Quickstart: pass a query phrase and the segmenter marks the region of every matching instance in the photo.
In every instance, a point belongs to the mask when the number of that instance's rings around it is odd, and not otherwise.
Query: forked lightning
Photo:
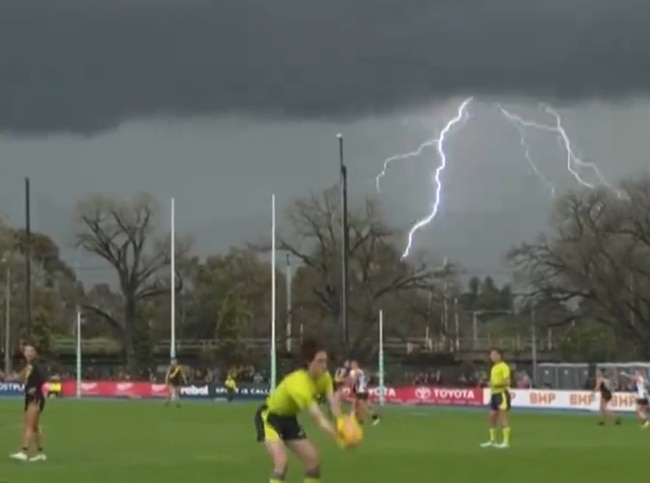
[[[515,118],[511,117],[510,113],[504,109],[501,105],[497,105],[498,108],[505,117],[512,123],[518,134],[520,139],[520,143],[525,157],[533,172],[548,191],[551,197],[555,198],[556,194],[556,190],[553,184],[541,171],[535,162],[531,154],[529,146],[527,142],[524,128]]]
[[[596,164],[585,161],[575,154],[571,141],[566,131],[563,126],[562,119],[558,112],[547,104],[540,104],[543,110],[555,118],[555,124],[553,125],[540,123],[525,119],[507,110],[503,106],[498,105],[499,110],[509,121],[518,125],[524,128],[531,128],[556,134],[561,140],[566,152],[567,160],[567,169],[577,182],[583,186],[591,189],[595,189],[596,185],[585,180],[582,176],[581,172],[585,169],[591,170],[599,180],[601,184],[613,190],[620,196],[620,194],[602,174],[600,170]]]
[[[436,139],[431,139],[424,142],[414,151],[409,152],[395,155],[388,158],[384,161],[382,170],[376,177],[376,187],[378,194],[380,191],[380,184],[381,180],[387,173],[390,164],[395,161],[402,160],[421,155],[426,148],[435,146],[438,142],[438,138],[434,138]]]
[[[622,196],[621,192],[615,189],[611,183],[605,178],[596,164],[581,159],[575,152],[570,139],[563,125],[561,115],[549,105],[541,104],[543,111],[555,119],[555,124],[547,124],[525,119],[497,103],[498,110],[517,130],[525,157],[536,176],[544,185],[553,198],[556,194],[555,186],[542,172],[534,161],[525,137],[525,129],[534,129],[555,134],[561,143],[566,153],[568,171],[580,185],[592,189],[596,189],[596,184],[588,181],[583,177],[583,172],[588,169],[596,176],[600,183],[616,192],[618,196]],[[395,161],[419,156],[429,147],[436,147],[440,163],[435,170],[433,178],[434,184],[434,190],[432,206],[427,216],[417,221],[409,231],[407,243],[402,255],[402,260],[410,254],[415,234],[422,228],[430,224],[436,217],[441,203],[443,188],[442,175],[447,165],[447,156],[445,152],[445,141],[452,128],[466,118],[468,108],[474,97],[469,97],[460,104],[454,117],[447,122],[437,137],[423,142],[416,150],[391,156],[383,162],[383,169],[376,177],[376,188],[379,193],[381,179],[386,175],[390,164]]]
[[[447,157],[444,148],[446,137],[455,125],[462,121],[465,117],[467,108],[474,98],[471,97],[464,100],[458,108],[456,114],[443,128],[436,139],[428,142],[435,144],[438,154],[440,163],[435,171],[434,178],[435,191],[434,192],[434,197],[431,209],[428,215],[415,223],[409,231],[407,245],[402,255],[402,259],[406,258],[409,254],[413,243],[414,236],[418,230],[432,222],[437,214],[441,200],[442,190],[442,174],[447,164]]]

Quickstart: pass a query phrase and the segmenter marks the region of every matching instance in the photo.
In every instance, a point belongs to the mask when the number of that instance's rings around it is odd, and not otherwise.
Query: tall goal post
[[[384,379],[385,373],[384,346],[383,321],[383,310],[379,310],[378,331],[378,368],[379,382],[379,402],[382,407],[385,403],[385,383]]]
[[[276,267],[276,253],[277,249],[276,244],[276,197],[274,193],[271,197],[271,283],[271,321],[270,362],[270,390],[273,391],[277,383],[277,361],[276,338],[276,324],[277,302],[276,298],[277,290]]]

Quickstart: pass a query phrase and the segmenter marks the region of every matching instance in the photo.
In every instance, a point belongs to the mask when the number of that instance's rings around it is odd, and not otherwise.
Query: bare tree
[[[399,252],[394,245],[395,233],[383,221],[377,205],[372,199],[366,199],[360,209],[354,210],[349,214],[350,244],[349,250],[350,292],[349,302],[350,344],[352,353],[358,356],[376,348],[378,313],[381,308],[385,314],[385,331],[387,337],[406,337],[424,332],[421,317],[413,317],[418,306],[427,307],[430,292],[439,290],[439,273],[425,262],[411,264],[401,260]],[[320,195],[297,200],[289,208],[286,213],[289,229],[279,240],[279,248],[292,254],[301,264],[295,275],[294,285],[296,289],[294,308],[312,331],[341,341],[341,331],[337,321],[341,313],[340,301],[341,273],[341,224],[338,191],[333,187]]]
[[[155,200],[150,195],[143,194],[127,199],[104,196],[91,196],[78,203],[76,214],[77,231],[76,236],[78,246],[104,260],[115,270],[122,299],[122,313],[111,312],[98,305],[87,304],[84,308],[96,314],[109,324],[122,340],[125,358],[131,371],[135,370],[137,359],[135,352],[136,343],[135,336],[139,333],[137,324],[144,321],[139,321],[137,317],[139,306],[145,301],[169,293],[170,241],[169,236],[160,237],[156,225],[159,209]],[[187,241],[178,241],[175,246],[180,257],[187,247]],[[177,291],[181,290],[182,278],[177,277]]]
[[[510,259],[531,288],[529,295],[557,303],[569,304],[574,309],[568,319],[588,318],[597,321],[613,330],[618,340],[623,340],[627,351],[636,350],[637,356],[650,356],[650,178],[641,178],[623,183],[621,197],[605,190],[570,193],[557,203],[552,218],[552,233],[548,236],[541,236],[533,243],[526,243],[511,251]]]

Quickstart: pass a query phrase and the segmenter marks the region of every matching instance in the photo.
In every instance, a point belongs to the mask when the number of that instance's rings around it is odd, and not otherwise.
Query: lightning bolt
[[[415,150],[410,152],[394,155],[384,160],[383,167],[382,171],[376,176],[376,189],[379,194],[380,191],[380,184],[381,180],[387,173],[390,164],[395,161],[402,160],[421,155],[426,148],[435,146],[438,142],[438,138],[434,139],[431,139],[424,142]]]
[[[612,186],[605,178],[596,164],[585,161],[575,154],[570,138],[563,126],[562,119],[559,113],[549,105],[541,104],[542,109],[548,114],[554,117],[555,121],[554,125],[540,123],[525,119],[507,110],[501,105],[497,106],[502,114],[512,123],[517,125],[521,128],[530,128],[544,131],[556,134],[561,141],[567,156],[567,169],[569,172],[580,185],[592,189],[597,188],[594,184],[587,181],[581,176],[581,171],[588,169],[592,171],[598,179],[602,185],[612,189],[620,197],[621,193]]]
[[[525,128],[535,129],[555,134],[559,144],[566,151],[567,161],[567,169],[579,184],[590,189],[595,189],[596,185],[585,180],[581,174],[584,170],[591,170],[598,179],[602,185],[616,192],[620,199],[623,195],[612,186],[602,174],[598,166],[594,163],[583,160],[574,152],[571,140],[564,127],[559,113],[549,105],[541,104],[541,108],[555,119],[555,124],[546,124],[526,119],[506,109],[501,105],[497,104],[499,111],[517,130],[525,157],[535,174],[548,189],[551,195],[555,197],[556,191],[553,185],[539,169],[533,159],[525,137]],[[469,97],[460,104],[454,117],[447,122],[437,137],[424,142],[414,151],[394,155],[384,160],[382,171],[376,177],[376,188],[379,193],[381,179],[386,175],[390,164],[394,161],[407,159],[421,155],[426,148],[435,146],[440,162],[433,175],[435,190],[431,209],[428,215],[415,223],[410,229],[406,246],[400,258],[405,259],[410,253],[415,235],[420,229],[430,224],[436,217],[440,207],[443,186],[442,175],[447,165],[447,158],[444,148],[445,140],[455,125],[467,118],[467,109],[474,97]]]
[[[401,257],[403,259],[409,255],[413,242],[414,237],[418,230],[432,222],[438,213],[442,192],[442,174],[447,164],[447,158],[444,149],[444,144],[447,136],[454,126],[464,119],[467,108],[474,98],[469,97],[460,104],[454,117],[448,121],[439,134],[437,138],[425,142],[415,151],[394,156],[387,159],[393,161],[399,159],[403,159],[416,156],[422,152],[427,146],[434,146],[436,147],[440,163],[436,169],[433,177],[435,186],[434,198],[431,209],[428,215],[415,223],[409,231],[407,245]],[[384,169],[378,177],[378,181],[384,175],[387,167],[391,161],[384,162]]]
[[[555,198],[556,194],[555,186],[553,184],[541,171],[533,159],[525,135],[525,131],[521,124],[507,111],[498,103],[497,107],[501,112],[511,123],[515,129],[516,129],[520,139],[520,144],[524,153],[524,155],[534,173],[537,177],[546,187],[549,190],[551,197]]]

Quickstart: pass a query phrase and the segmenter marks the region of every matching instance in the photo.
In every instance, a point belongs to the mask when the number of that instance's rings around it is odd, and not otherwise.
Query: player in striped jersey
[[[367,374],[359,365],[356,361],[351,361],[350,366],[350,376],[352,380],[352,384],[354,400],[354,411],[358,421],[362,424],[367,415],[370,415],[374,425],[377,425],[380,421],[379,415],[371,408],[369,400],[369,378]]]
[[[636,410],[637,416],[641,424],[644,429],[650,427],[650,423],[647,418],[647,414],[649,403],[649,396],[647,382],[641,370],[636,370],[633,376],[621,371],[620,375],[634,382],[636,398]]]
[[[341,397],[341,392],[343,388],[347,387],[349,383],[350,371],[350,363],[347,359],[340,368],[339,367],[336,371],[334,379],[334,389],[337,394]]]

